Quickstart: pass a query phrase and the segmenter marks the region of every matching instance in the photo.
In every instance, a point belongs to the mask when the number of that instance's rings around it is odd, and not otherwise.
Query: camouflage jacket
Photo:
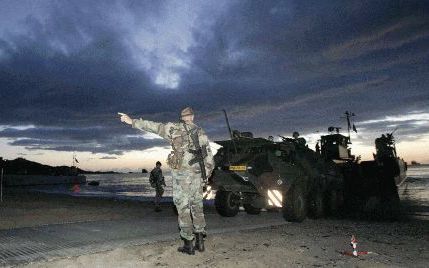
[[[194,150],[196,149],[191,138],[190,133],[197,132],[199,142],[201,147],[206,145],[207,155],[204,159],[207,177],[210,175],[214,167],[214,162],[207,135],[205,133],[201,128],[194,124],[185,124],[184,122],[170,123],[161,123],[140,119],[133,119],[132,126],[135,128],[157,134],[166,140],[172,145],[172,151],[167,160],[168,165],[173,169],[187,170],[196,173],[201,173],[198,162],[191,165],[189,163],[195,156],[188,150]]]
[[[151,186],[155,188],[155,187],[160,186],[165,186],[164,176],[163,176],[161,168],[159,168],[155,167],[150,173],[149,181],[150,181]]]

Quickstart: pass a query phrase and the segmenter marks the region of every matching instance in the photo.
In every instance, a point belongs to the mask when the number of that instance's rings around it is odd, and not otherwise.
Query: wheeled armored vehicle
[[[209,180],[209,185],[216,191],[215,206],[219,214],[226,217],[236,216],[241,206],[249,214],[259,214],[261,209],[272,210],[281,210],[285,219],[289,221],[303,221],[307,215],[316,218],[329,214],[337,214],[342,204],[343,196],[342,191],[343,187],[341,174],[333,161],[324,159],[321,155],[308,148],[302,140],[282,137],[282,141],[275,143],[272,139],[254,138],[250,132],[242,132],[234,131],[230,140],[219,141],[215,142],[222,146],[215,156],[215,169]]]

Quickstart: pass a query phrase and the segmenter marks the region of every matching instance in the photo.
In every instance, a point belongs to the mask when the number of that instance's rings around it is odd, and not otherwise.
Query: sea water
[[[38,186],[32,188],[35,190],[50,193],[58,193],[76,196],[136,200],[152,200],[155,195],[155,190],[150,186],[148,173],[127,173],[123,174],[86,174],[87,182],[96,181],[100,182],[98,186],[85,185],[73,186],[69,185],[51,186]],[[412,203],[414,207],[419,207],[419,213],[429,217],[429,166],[413,166],[408,168],[407,173],[407,178],[403,184],[399,187],[399,192],[401,201]],[[165,180],[166,184],[163,202],[171,202],[172,191],[171,174],[165,173]]]
[[[404,183],[398,188],[401,200],[401,201],[409,203],[414,209],[413,210],[421,216],[429,217],[429,165],[424,165],[420,166],[413,166],[408,168],[407,173],[407,178]]]
[[[116,174],[86,174],[87,183],[94,181],[100,182],[98,186],[93,186],[88,184],[74,185],[48,185],[32,187],[32,190],[48,193],[65,194],[74,196],[106,198],[134,200],[152,200],[155,195],[155,189],[150,186],[148,173],[120,173]],[[172,191],[171,175],[168,172],[165,176],[165,181],[166,183],[163,201],[171,201]]]

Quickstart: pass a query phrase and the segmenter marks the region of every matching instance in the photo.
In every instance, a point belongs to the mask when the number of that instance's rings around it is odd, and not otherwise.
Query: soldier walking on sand
[[[150,173],[150,175],[149,180],[152,188],[155,188],[156,192],[155,199],[155,211],[160,213],[161,209],[159,206],[160,200],[162,198],[164,191],[164,186],[166,186],[163,174],[162,173],[161,166],[161,162],[157,161],[156,164],[155,169],[154,167]]]
[[[205,250],[204,245],[205,228],[206,226],[203,209],[203,188],[206,182],[207,176],[210,175],[214,167],[214,162],[212,153],[210,149],[208,138],[202,129],[193,123],[194,119],[194,114],[192,108],[188,107],[181,111],[181,119],[179,122],[159,123],[141,119],[131,119],[127,114],[119,113],[121,121],[131,125],[135,128],[157,134],[171,143],[172,150],[168,157],[167,162],[172,171],[173,200],[178,211],[178,219],[180,230],[180,236],[184,242],[184,246],[178,248],[179,252],[195,255],[195,249],[201,252]],[[196,237],[195,248],[193,244],[194,237]]]

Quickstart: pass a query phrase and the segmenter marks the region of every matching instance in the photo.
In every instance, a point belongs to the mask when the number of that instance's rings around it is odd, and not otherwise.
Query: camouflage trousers
[[[177,170],[172,170],[173,185],[173,200],[178,212],[178,221],[180,229],[180,233],[181,237],[188,240],[192,240],[194,237],[194,232],[205,232],[206,223],[205,221],[203,209],[203,192],[201,180],[201,174],[197,174],[189,171]]]
[[[156,193],[156,197],[157,197],[161,198],[163,195],[164,194],[164,190],[163,185],[157,184],[155,187]]]
[[[155,207],[156,209],[159,208],[159,204],[162,197],[164,193],[164,190],[163,185],[159,184],[156,184],[155,187],[156,193],[154,201]]]

